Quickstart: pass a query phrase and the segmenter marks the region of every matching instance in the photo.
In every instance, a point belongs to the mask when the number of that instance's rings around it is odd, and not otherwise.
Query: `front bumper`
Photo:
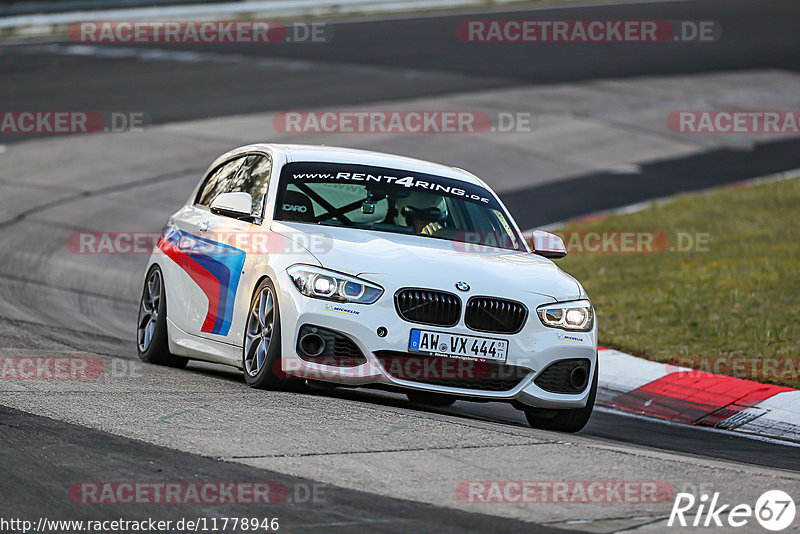
[[[386,293],[372,305],[342,304],[305,297],[296,290],[285,271],[277,281],[282,337],[282,369],[287,375],[354,386],[376,384],[447,394],[478,400],[515,401],[531,407],[564,409],[585,407],[589,394],[589,385],[577,394],[555,393],[542,389],[534,381],[550,363],[566,359],[584,358],[590,361],[590,383],[597,366],[597,326],[590,332],[568,332],[543,326],[535,313],[536,306],[553,302],[535,294],[491,295],[524,302],[531,312],[522,330],[515,334],[489,334],[471,330],[464,325],[463,312],[458,324],[452,327],[428,326],[408,322],[399,317],[395,309],[392,295],[399,287],[385,287]],[[510,389],[502,391],[470,388],[458,373],[453,386],[447,385],[447,377],[443,375],[430,384],[423,371],[422,380],[409,380],[396,377],[382,365],[379,356],[389,353],[404,353],[413,359],[418,355],[407,354],[411,328],[425,329],[457,334],[504,339],[509,342],[505,365],[524,370],[524,377]],[[342,367],[313,363],[300,357],[297,351],[299,329],[304,325],[312,325],[343,333],[355,343],[366,358],[366,363],[356,366]],[[455,360],[450,369],[470,367]],[[383,338],[377,334],[381,326],[387,331]]]

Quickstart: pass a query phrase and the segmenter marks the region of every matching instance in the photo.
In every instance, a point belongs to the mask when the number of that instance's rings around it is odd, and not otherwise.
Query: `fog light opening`
[[[326,345],[325,340],[317,334],[313,333],[305,334],[300,340],[298,345],[303,356],[311,358],[318,357],[324,352]]]
[[[577,390],[583,390],[588,382],[588,374],[587,369],[579,365],[572,370],[570,374],[570,385]]]

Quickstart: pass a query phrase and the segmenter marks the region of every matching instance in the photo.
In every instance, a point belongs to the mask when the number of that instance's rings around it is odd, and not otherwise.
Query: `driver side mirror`
[[[211,204],[211,212],[218,215],[226,216],[238,219],[249,220],[253,219],[251,214],[252,198],[249,193],[241,192],[231,192],[218,195]]]
[[[561,258],[567,255],[567,250],[561,237],[552,233],[540,230],[534,230],[526,236],[528,238],[534,253],[550,259],[554,259]]]

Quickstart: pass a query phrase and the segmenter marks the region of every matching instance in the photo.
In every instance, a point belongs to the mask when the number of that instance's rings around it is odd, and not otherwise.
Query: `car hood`
[[[304,245],[323,267],[345,273],[363,277],[387,287],[419,287],[440,289],[455,292],[456,282],[465,282],[471,287],[470,295],[482,294],[510,298],[521,298],[520,292],[536,294],[558,301],[581,298],[583,294],[581,285],[548,259],[526,252],[513,252],[484,247],[479,251],[467,244],[423,237],[357,229],[324,227],[302,223],[274,222],[271,230]]]

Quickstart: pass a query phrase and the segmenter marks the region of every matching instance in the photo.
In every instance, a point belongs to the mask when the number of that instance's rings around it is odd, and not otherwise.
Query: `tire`
[[[599,362],[597,362],[589,396],[585,407],[581,408],[565,410],[546,410],[534,408],[526,408],[524,409],[527,420],[532,427],[541,429],[572,433],[577,432],[584,428],[591,416],[594,406],[598,385],[598,366]]]
[[[252,388],[281,391],[301,389],[304,381],[285,376],[280,367],[281,345],[280,312],[274,285],[270,279],[266,278],[258,284],[251,300],[245,328],[244,343],[242,349],[242,365],[246,383]]]
[[[422,404],[435,407],[447,407],[452,405],[456,400],[456,398],[448,395],[430,392],[416,391],[410,391],[406,393],[409,400],[410,401],[417,404]]]
[[[165,287],[163,273],[157,265],[153,265],[146,276],[141,298],[137,326],[137,347],[139,358],[144,362],[178,368],[184,368],[190,359],[177,356],[170,353],[168,339],[166,319],[167,312]]]

